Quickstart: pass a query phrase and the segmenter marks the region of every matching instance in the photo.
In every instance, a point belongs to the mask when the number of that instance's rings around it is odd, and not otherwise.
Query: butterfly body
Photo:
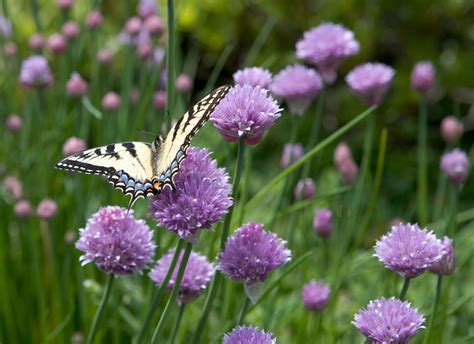
[[[131,195],[130,206],[140,197],[147,197],[160,193],[165,186],[174,189],[173,177],[179,172],[180,165],[186,155],[191,139],[206,122],[216,106],[225,96],[229,90],[230,86],[222,86],[209,94],[191,108],[171,129],[164,139],[159,136],[152,143],[138,142],[123,142],[89,149],[67,157],[56,164],[56,168],[71,171],[105,176],[114,187],[121,190],[125,195]]]

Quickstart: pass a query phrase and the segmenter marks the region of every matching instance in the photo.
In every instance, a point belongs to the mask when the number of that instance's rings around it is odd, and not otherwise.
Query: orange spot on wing
[[[153,184],[154,188],[158,188],[161,184],[162,183],[158,181]]]

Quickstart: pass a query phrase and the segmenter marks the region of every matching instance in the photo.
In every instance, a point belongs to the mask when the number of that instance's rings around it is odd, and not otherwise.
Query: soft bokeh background
[[[173,116],[178,118],[203,89],[231,82],[234,71],[248,65],[263,66],[276,73],[287,65],[297,62],[294,52],[295,44],[305,31],[325,21],[340,23],[353,30],[361,45],[361,52],[341,65],[338,80],[327,95],[323,120],[324,136],[328,135],[364,110],[364,106],[347,88],[343,76],[357,64],[367,61],[384,62],[397,71],[387,99],[377,111],[376,153],[381,128],[389,130],[383,178],[374,216],[362,249],[348,255],[340,294],[331,327],[326,329],[333,342],[349,343],[361,340],[350,322],[354,313],[371,299],[383,295],[397,295],[401,281],[371,257],[374,240],[387,231],[390,220],[395,217],[416,222],[416,145],[419,95],[410,88],[410,71],[418,60],[431,60],[437,68],[437,85],[429,94],[429,192],[432,203],[439,175],[439,157],[446,148],[439,134],[440,120],[452,113],[464,122],[465,132],[459,146],[469,153],[474,140],[474,67],[474,3],[470,1],[301,1],[252,1],[191,0],[176,2],[179,56],[177,63],[178,72],[186,72],[194,78],[193,95],[180,95]],[[156,76],[137,61],[117,39],[126,19],[135,14],[136,1],[77,1],[68,16],[81,23],[92,7],[100,6],[105,22],[97,34],[84,30],[74,49],[78,54],[71,60],[46,54],[55,75],[55,85],[40,94],[25,90],[17,83],[20,62],[31,54],[27,41],[36,30],[29,0],[2,1],[0,9],[13,23],[13,40],[18,44],[18,58],[0,60],[0,117],[2,124],[9,113],[16,113],[33,119],[20,135],[2,131],[0,162],[6,166],[6,174],[17,175],[23,183],[25,196],[36,206],[45,196],[53,199],[59,204],[59,213],[53,221],[45,222],[34,218],[18,221],[12,211],[13,199],[2,190],[0,217],[1,232],[0,261],[0,338],[6,343],[69,342],[74,333],[87,331],[102,290],[103,275],[92,265],[80,267],[73,239],[90,215],[104,204],[126,205],[128,200],[97,177],[73,175],[54,170],[52,165],[62,157],[62,145],[68,137],[80,135],[78,129],[88,118],[84,138],[89,147],[128,140],[152,141],[153,137],[139,131],[157,133],[161,127],[164,112],[153,109],[150,96],[155,89]],[[302,309],[299,297],[302,284],[310,279],[327,277],[325,257],[318,253],[306,261],[293,277],[285,279],[274,294],[248,317],[249,321],[277,334],[281,343],[295,343],[301,340],[312,318]],[[473,291],[473,223],[466,221],[456,238],[460,271],[452,280],[453,291],[445,337],[459,343],[472,338],[474,320]],[[138,327],[151,291],[150,284],[145,275],[121,280],[112,299],[105,328],[98,339],[126,343]],[[280,171],[279,162],[282,148],[289,138],[289,128],[294,118],[286,112],[262,143],[253,148],[251,169],[244,185],[250,197]],[[150,98],[115,114],[104,112],[104,120],[96,120],[82,105],[65,94],[65,82],[73,71],[78,71],[90,82],[96,77],[97,86],[90,95],[91,102],[98,108],[103,95],[111,89],[126,95],[135,86]],[[225,144],[211,125],[206,126],[192,144],[209,147],[216,159],[231,172],[236,146]],[[333,146],[320,156],[321,171],[313,171],[319,193],[329,192],[337,186],[337,174],[332,164]],[[302,244],[296,256],[322,243],[311,237],[306,243],[304,235],[313,236],[310,226],[314,206],[336,206],[334,201],[318,201],[301,213],[297,228]],[[424,314],[430,313],[435,280],[421,278],[413,282],[409,297]],[[46,36],[58,31],[65,18],[52,0],[40,1],[38,15]],[[203,297],[187,310],[180,341],[191,335],[203,304]],[[345,136],[358,162],[361,156],[364,126],[359,125]],[[114,61],[108,70],[96,69],[95,51],[104,46],[114,52]],[[243,221],[267,221],[271,196],[243,217]],[[474,182],[471,176],[462,192],[458,211],[470,211],[473,203]],[[218,339],[226,328],[217,314],[212,314],[207,335],[209,342]],[[302,120],[297,141],[305,142],[313,120],[314,105]],[[197,250],[216,256],[211,233],[205,233]],[[134,210],[137,217],[147,217],[147,202],[139,201]],[[174,237],[166,233],[160,239],[163,250],[174,243]],[[287,225],[284,215],[271,230],[282,233]],[[442,220],[450,206],[446,203],[443,213],[431,215],[430,222]],[[230,311],[238,312],[242,300],[235,298]],[[49,235],[54,245],[51,249],[40,244]],[[166,22],[165,2],[161,1],[160,14]],[[123,77],[131,64],[132,70],[128,84]]]

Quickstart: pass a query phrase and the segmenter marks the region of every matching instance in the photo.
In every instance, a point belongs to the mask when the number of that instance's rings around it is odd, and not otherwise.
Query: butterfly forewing
[[[165,185],[169,185],[173,187],[172,178],[178,172],[180,164],[186,155],[191,139],[196,133],[208,120],[215,108],[228,92],[231,86],[222,86],[210,93],[189,109],[177,123],[170,130],[160,147],[159,153],[159,157],[156,168],[157,174]]]

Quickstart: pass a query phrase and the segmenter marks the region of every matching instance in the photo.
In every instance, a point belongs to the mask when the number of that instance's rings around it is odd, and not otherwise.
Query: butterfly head
[[[160,134],[153,142],[153,144],[155,148],[155,149],[159,148],[159,147],[162,143],[163,142],[163,138]]]

